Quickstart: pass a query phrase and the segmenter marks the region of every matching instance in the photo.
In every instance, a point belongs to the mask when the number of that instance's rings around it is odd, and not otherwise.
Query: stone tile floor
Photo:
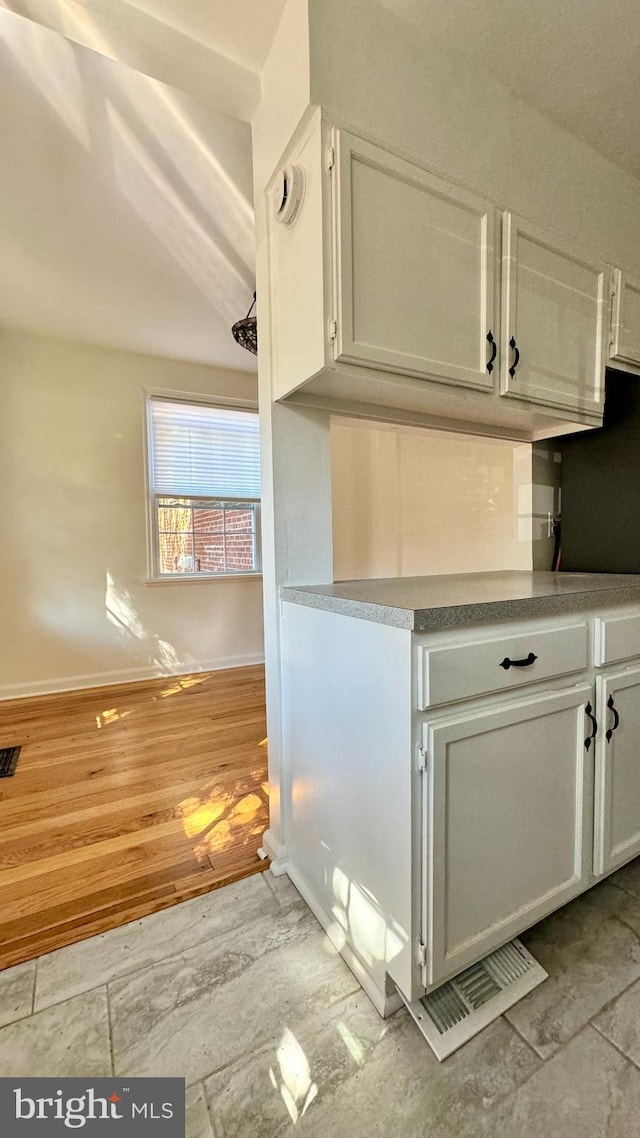
[[[0,973],[0,1075],[179,1075],[187,1078],[187,1138],[274,1138],[294,1134],[333,1138],[580,1138],[638,1138],[640,1134],[640,859],[531,930],[523,939],[550,974],[549,980],[445,1063],[439,1064],[403,1010],[383,1023],[288,880],[265,873]]]

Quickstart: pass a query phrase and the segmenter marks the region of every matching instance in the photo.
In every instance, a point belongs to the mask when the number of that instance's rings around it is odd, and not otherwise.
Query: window
[[[210,576],[256,573],[260,571],[259,548],[259,517],[260,485],[258,417],[255,412],[200,403],[192,403],[152,397],[148,401],[148,431],[150,514],[152,522],[153,577]]]

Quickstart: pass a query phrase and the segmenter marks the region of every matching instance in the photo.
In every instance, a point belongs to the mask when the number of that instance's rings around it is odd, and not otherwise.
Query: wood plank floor
[[[0,970],[267,868],[256,854],[268,822],[266,731],[263,667],[249,667],[0,703],[0,747],[23,745],[15,776],[0,780]]]

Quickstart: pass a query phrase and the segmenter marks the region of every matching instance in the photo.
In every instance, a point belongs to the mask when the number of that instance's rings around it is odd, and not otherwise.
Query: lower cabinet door
[[[423,724],[423,745],[427,754],[423,807],[423,917],[427,960],[424,981],[428,988],[445,981],[583,891],[590,879],[593,826],[593,726],[584,709],[593,701],[593,686],[585,684],[557,693],[525,698],[491,709],[460,713]]]
[[[640,853],[640,667],[596,678],[599,731],[596,752],[595,809],[594,820],[594,874],[601,875],[609,872]]]

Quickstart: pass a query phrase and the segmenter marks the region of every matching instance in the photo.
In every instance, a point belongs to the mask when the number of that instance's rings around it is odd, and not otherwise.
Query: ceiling
[[[489,76],[624,169],[640,178],[640,2],[631,0],[481,0],[377,0],[383,6],[410,24],[428,46],[462,59]]]
[[[60,33],[78,43],[187,93],[204,104],[213,106],[249,122],[261,97],[260,75],[286,0],[120,0],[0,0],[0,7]]]
[[[229,329],[249,308],[254,286],[254,236],[250,127],[243,121],[202,105],[170,87],[15,14],[0,10],[0,135],[3,141],[3,173],[0,183],[0,324],[144,353],[252,370],[256,359],[236,344]]]
[[[153,16],[167,25],[197,40],[239,64],[257,73],[262,71],[286,0],[194,0],[129,0],[130,6]],[[91,6],[91,0],[81,0],[87,6]]]

